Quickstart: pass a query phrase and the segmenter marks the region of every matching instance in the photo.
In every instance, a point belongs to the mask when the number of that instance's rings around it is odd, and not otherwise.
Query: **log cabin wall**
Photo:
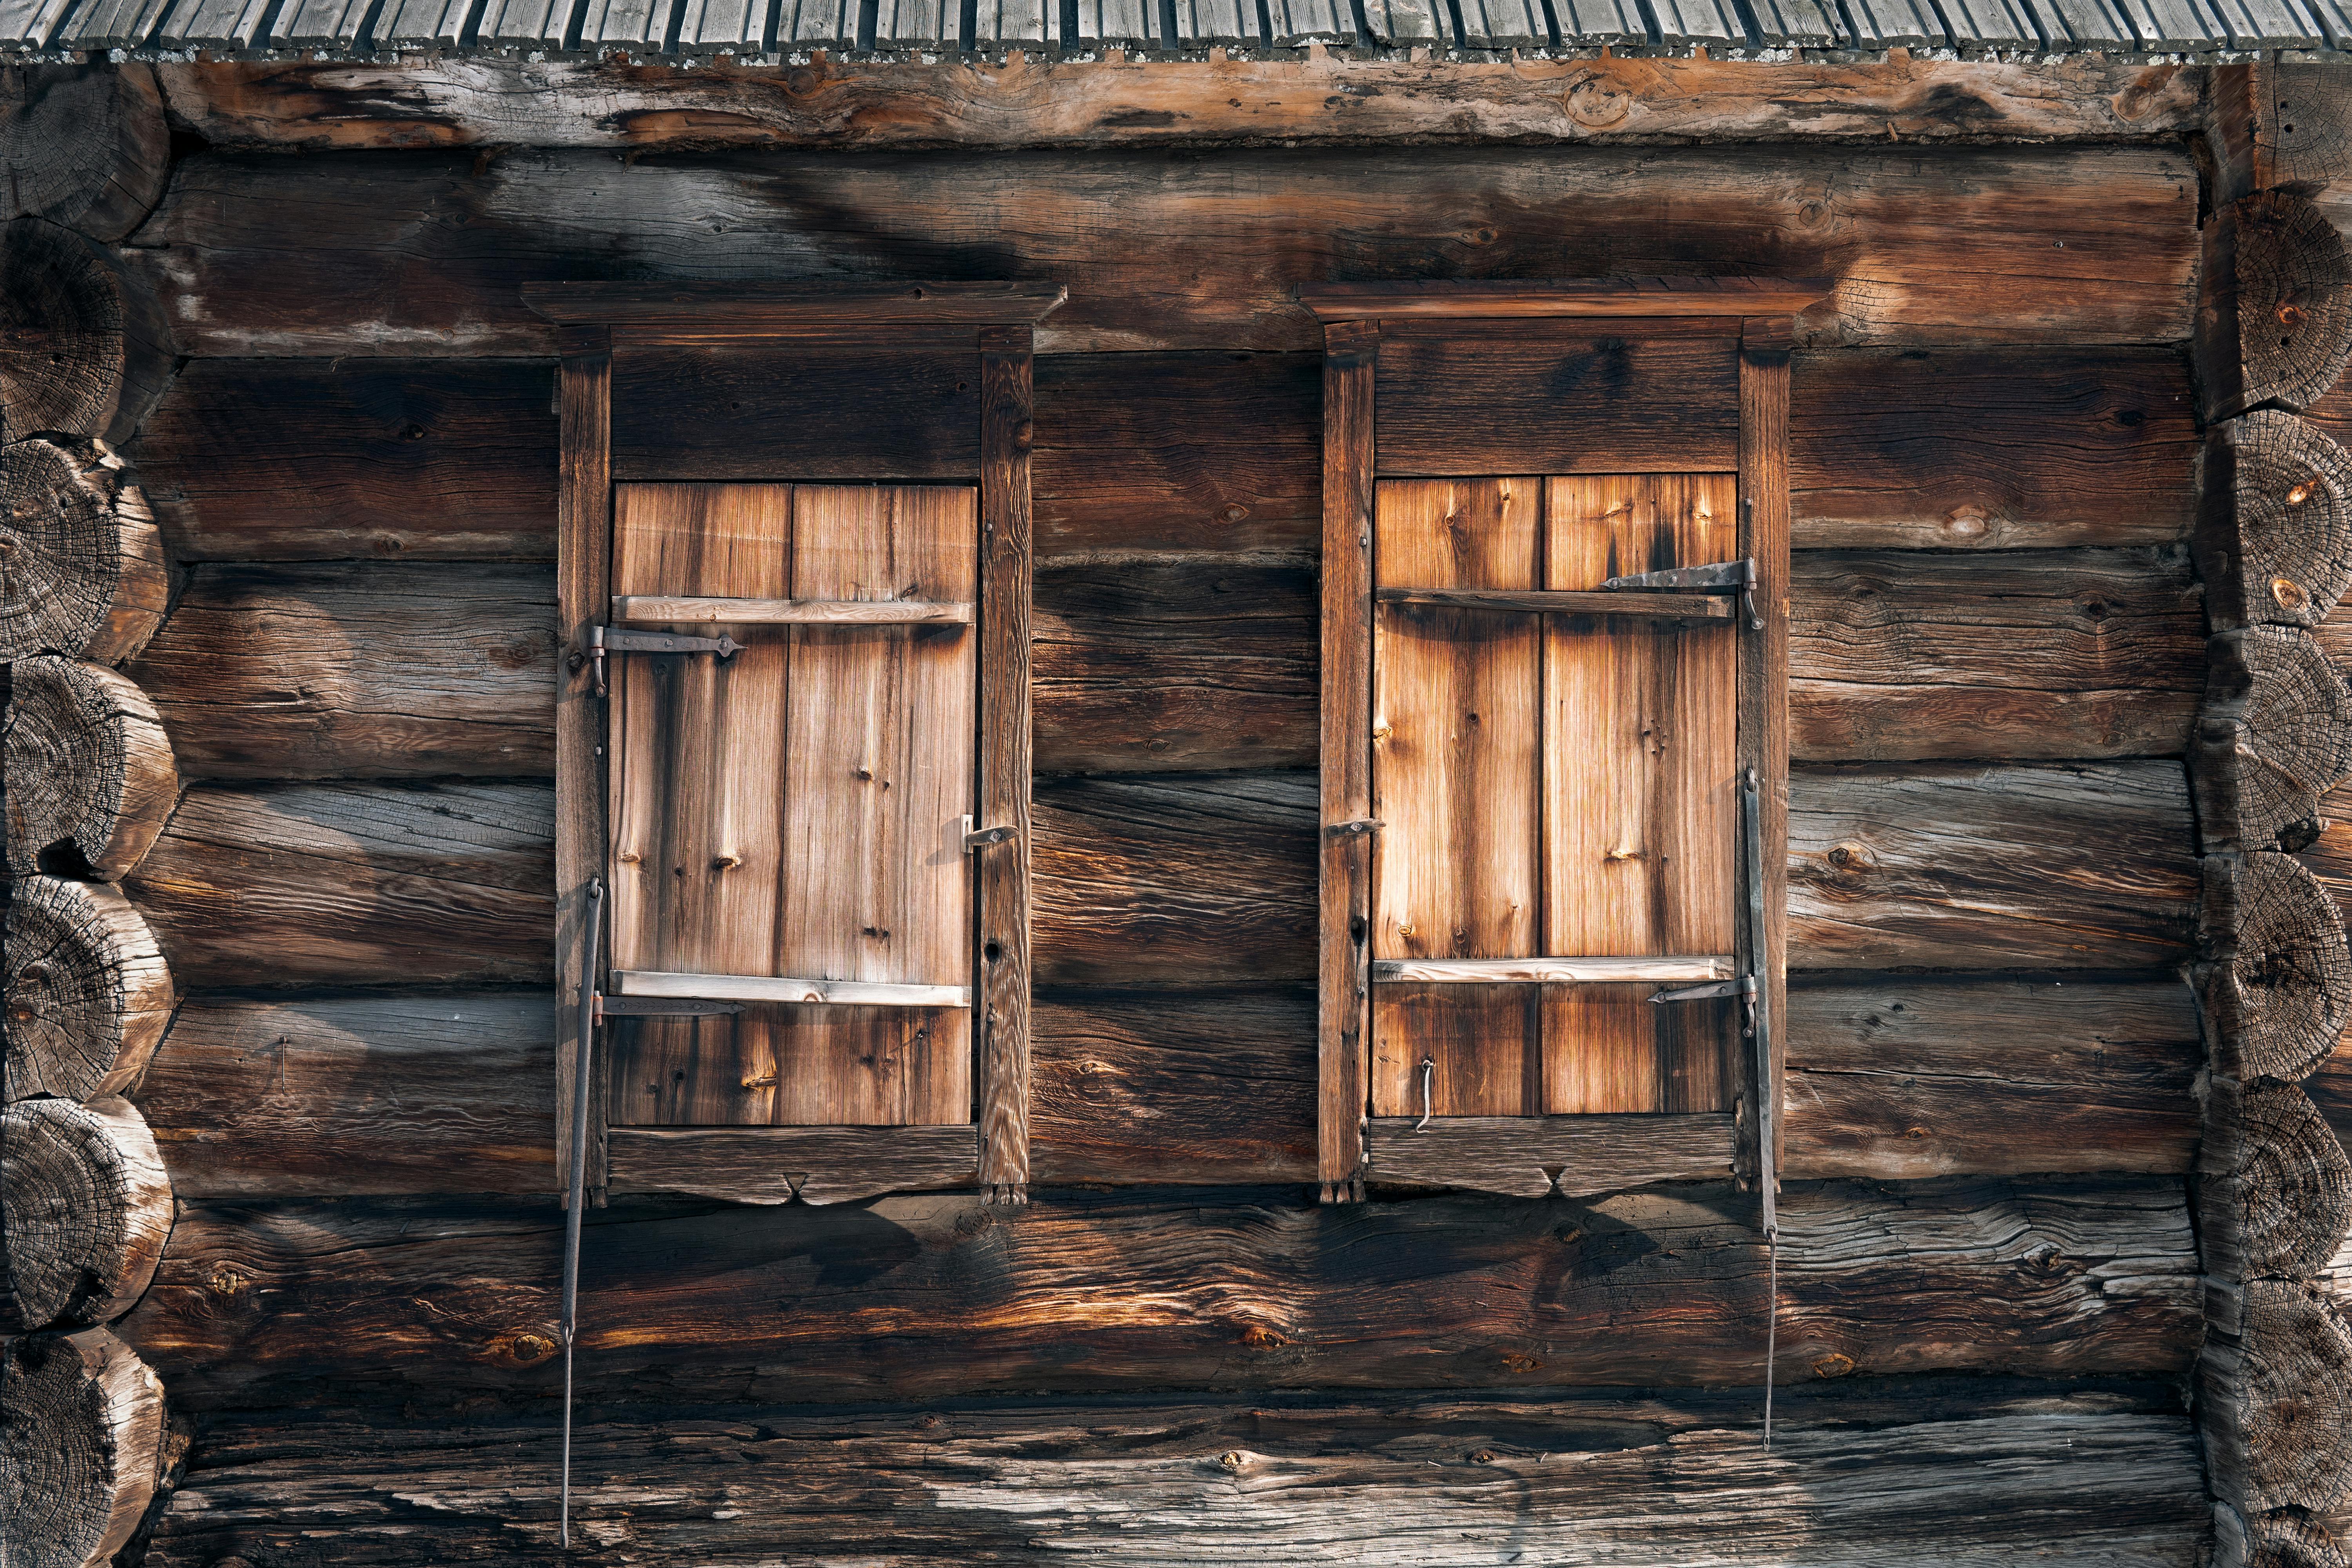
[[[2244,340],[2216,332],[2215,252],[2258,180],[2215,73],[2162,65],[1790,64],[1832,110],[1791,109],[1775,65],[1561,61],[1367,98],[1367,125],[1244,87],[1402,81],[1321,58],[1222,66],[815,69],[815,79],[571,66],[499,110],[496,63],[403,66],[396,91],[320,67],[158,67],[181,137],[167,185],[79,237],[179,356],[154,405],[81,416],[134,465],[174,568],[152,637],[75,647],[50,699],[160,725],[180,776],[153,841],[18,867],[13,830],[40,718],[26,675],[55,636],[11,645],[11,1074],[28,1036],[16,934],[43,900],[129,895],[181,998],[115,1121],[144,1119],[179,1207],[152,1282],[88,1296],[169,1394],[187,1449],[132,1549],[168,1564],[538,1561],[555,1539],[556,1276],[551,903],[556,342],[518,289],[551,278],[1042,278],[1071,289],[1036,342],[1034,1202],[1007,1211],[967,1192],[771,1209],[618,1195],[588,1217],[574,1532],[614,1561],[1023,1561],[1073,1549],[1138,1561],[1349,1561],[1376,1546],[1426,1561],[2196,1562],[2329,1562],[2345,1469],[2326,1252],[2344,1233],[2341,1149],[2314,1147],[2305,1106],[2339,1115],[2333,1063],[2245,1055],[2262,1020],[2301,1005],[2304,1057],[2344,1019],[2341,940],[2259,910],[2333,842],[2248,816],[2236,748],[2326,731],[2245,705],[2280,658],[2217,612],[2261,426]],[[1320,526],[1318,333],[1288,292],[1306,280],[1717,271],[1829,275],[1834,297],[1801,321],[1792,407],[1790,994],[1778,1334],[1783,1432],[1758,1444],[1768,1269],[1747,1196],[1727,1182],[1529,1203],[1402,1190],[1335,1208],[1314,1203],[1315,550]],[[784,444],[877,395],[849,374],[762,434]],[[1594,95],[1625,103],[1626,142],[1574,120]],[[2271,1290],[2294,1310],[2273,1341],[2244,1329]],[[10,415],[8,455],[73,430]],[[2305,299],[2341,310],[2343,275],[2320,268]],[[139,66],[42,79],[134,83]]]

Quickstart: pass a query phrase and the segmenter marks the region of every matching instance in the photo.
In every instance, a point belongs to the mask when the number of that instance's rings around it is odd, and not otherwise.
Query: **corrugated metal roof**
[[[1769,57],[1790,49],[1871,56],[1893,47],[1969,56],[2210,56],[2352,47],[2352,0],[0,0],[0,58],[109,51],[142,56],[383,58],[425,50],[453,55],[783,58],[816,48],[929,57],[1013,48],[1184,54],[1297,49],[1310,44],[1357,50],[1538,54],[1645,53]]]

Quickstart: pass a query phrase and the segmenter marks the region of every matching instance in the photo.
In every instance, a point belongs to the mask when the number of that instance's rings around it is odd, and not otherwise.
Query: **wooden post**
[[[1326,325],[1322,555],[1318,1002],[1318,1177],[1323,1203],[1360,1200],[1368,1087],[1370,901],[1375,833],[1349,827],[1372,816],[1370,667],[1374,486],[1374,389],[1379,346],[1377,327],[1368,322],[1336,322]]]
[[[1031,326],[1024,324],[982,329],[981,522],[982,542],[979,825],[1013,828],[1010,840],[980,852],[977,895],[982,1064],[980,1182],[992,1203],[1024,1204],[1029,1173],[1031,844],[1030,803],[1033,744],[1030,682],[1033,558],[1029,458],[1034,437]]]
[[[1739,366],[1739,489],[1744,552],[1756,563],[1755,606],[1765,625],[1754,645],[1760,657],[1742,660],[1740,671],[1740,763],[1756,769],[1761,784],[1765,926],[1759,1007],[1774,1048],[1759,1082],[1751,1063],[1747,1139],[1769,1127],[1778,1170],[1786,1006],[1786,921],[1777,913],[1787,908],[1788,775],[1790,745],[1789,648],[1790,513],[1788,460],[1790,360],[1794,343],[1793,319],[1768,318],[1744,321]],[[1748,1162],[1761,1152],[1751,1144]]]

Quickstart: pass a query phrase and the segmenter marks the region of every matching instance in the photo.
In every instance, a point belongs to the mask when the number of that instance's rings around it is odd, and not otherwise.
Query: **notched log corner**
[[[168,606],[169,575],[161,535],[142,494],[124,463],[99,442],[25,438],[0,447],[0,660],[48,652],[111,664],[135,654],[154,632]],[[0,305],[0,342],[6,338],[5,307]],[[0,427],[13,431],[10,414],[0,409]],[[9,373],[0,356],[0,385]]]
[[[2197,326],[2197,359],[2204,372],[2203,405],[2209,423],[2271,404],[2296,411],[2309,406],[2334,385],[2352,351],[2352,262],[2344,241],[2314,202],[2292,192],[2271,190],[2242,198],[2216,215],[2204,230],[2206,286]]]
[[[0,218],[40,217],[105,242],[126,237],[160,200],[169,175],[172,138],[153,68],[145,64],[10,66],[0,79]]]
[[[2201,951],[2206,961],[2198,977],[2216,1071],[2231,1078],[2302,1079],[2332,1053],[2352,1011],[2352,953],[2332,898],[2310,872],[2284,854],[2210,855],[2202,861],[2203,896],[2200,915]]]
[[[5,769],[5,864],[12,878],[43,874],[113,882],[136,866],[160,833],[177,796],[177,776],[173,752],[154,705],[132,680],[106,667],[50,655],[15,661],[0,730],[0,765]]]
[[[2217,634],[2209,644],[2207,689],[2191,757],[2202,841],[2209,851],[2261,850],[2306,843],[2319,831],[2319,798],[2352,769],[2352,695],[2315,637],[2298,627],[2261,626]]]
[[[56,1099],[24,1100],[0,1110],[0,1331],[12,1333],[103,1324],[129,1310],[152,1278],[173,1219],[173,1193],[151,1131],[137,1109],[110,1095],[84,1105]]]
[[[160,398],[173,367],[173,343],[163,308],[151,290],[129,276],[112,251],[72,230],[38,217],[22,217],[0,228],[0,439],[13,441],[34,436],[64,436],[127,442]]]
[[[2207,1273],[2230,1281],[2263,1277],[2305,1277],[2322,1273],[2352,1226],[2352,1162],[2318,1108],[2299,1085],[2266,1079],[2242,1085],[2232,1079],[2214,1078],[2207,1086],[2205,1134],[2200,1154],[2200,1243]]]
[[[2214,1287],[2212,1331],[2200,1365],[2200,1397],[2211,1485],[2220,1499],[2248,1518],[2291,1507],[2324,1513],[2343,1498],[2352,1479],[2352,1333],[2334,1303],[2313,1287],[2288,1281],[2255,1280],[2240,1287]]]
[[[101,1568],[131,1539],[156,1491],[165,1456],[163,1384],[138,1355],[105,1328],[93,1328],[68,1335],[34,1333],[0,1346],[0,1517],[9,1523],[12,1567],[24,1542],[26,1568]]]
[[[2352,455],[2313,421],[2275,409],[2260,409],[2218,426],[2206,435],[2198,523],[2191,544],[2212,625],[2218,631],[2264,624],[2312,626],[2320,624],[2352,583]]]
[[[77,1101],[121,1092],[135,1079],[152,1056],[167,1023],[173,1000],[173,979],[151,929],[121,891],[109,886],[36,877],[16,883],[5,916],[5,1100],[46,1094]]]

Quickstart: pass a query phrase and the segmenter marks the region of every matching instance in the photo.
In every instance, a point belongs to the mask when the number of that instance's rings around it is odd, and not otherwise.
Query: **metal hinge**
[[[1764,623],[1755,608],[1753,592],[1757,580],[1757,568],[1752,557],[1737,560],[1612,577],[1600,584],[1602,590],[1686,590],[1717,591],[1734,588],[1738,589],[1742,609],[1750,629],[1762,630]]]
[[[1756,999],[1759,994],[1758,980],[1752,973],[1730,979],[1658,992],[1648,999],[1655,1005],[1740,996],[1744,1001],[1743,1037],[1752,1037],[1755,1030]]]
[[[963,825],[962,847],[968,853],[1009,841],[1015,837],[1016,831],[1012,826],[1003,825],[975,830],[973,826],[974,818],[967,814],[962,820]]]
[[[742,646],[725,634],[710,637],[619,629],[593,624],[585,630],[586,654],[592,668],[594,694],[601,698],[607,695],[606,654],[622,652],[676,655],[710,653],[723,662],[741,650]]]
[[[1385,826],[1383,820],[1373,818],[1360,818],[1328,824],[1325,829],[1326,836],[1335,838],[1342,838],[1365,836],[1381,829]]]
[[[593,999],[592,1015],[596,1023],[609,1016],[693,1016],[737,1015],[745,1011],[744,1004],[688,998],[614,996],[595,993]]]

